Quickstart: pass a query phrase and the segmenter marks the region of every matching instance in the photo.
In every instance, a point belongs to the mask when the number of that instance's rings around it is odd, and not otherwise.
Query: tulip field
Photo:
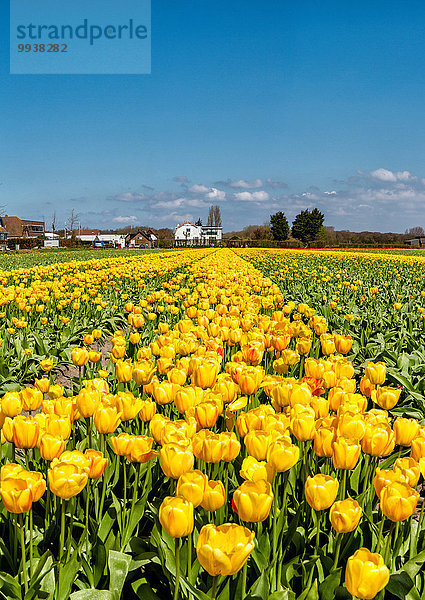
[[[419,251],[337,251],[209,248],[154,252],[63,252],[54,263],[43,255],[28,254],[20,267],[17,256],[0,263],[0,497],[0,599],[109,600],[244,600],[425,599],[425,485],[425,256]]]

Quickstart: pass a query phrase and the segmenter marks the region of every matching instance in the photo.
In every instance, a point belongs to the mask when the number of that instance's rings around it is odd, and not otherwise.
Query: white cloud
[[[234,199],[238,201],[249,202],[261,202],[269,200],[270,196],[268,193],[263,190],[255,192],[240,192],[234,194]]]
[[[393,172],[389,170],[382,168],[378,169],[370,172],[370,177],[377,180],[390,183],[411,181],[417,178],[408,171],[403,171]]]
[[[199,193],[206,193],[211,189],[201,184],[195,184],[191,186],[188,191],[192,193],[198,194]]]
[[[206,195],[207,198],[211,200],[224,201],[226,197],[226,193],[223,191],[216,188],[210,188],[210,189]]]
[[[261,179],[257,178],[258,179],[250,180],[246,180],[242,179],[233,181],[234,180],[228,180],[227,183],[230,187],[236,188],[249,189],[253,189],[260,188],[263,184]]]
[[[136,216],[132,215],[133,216],[119,216],[112,219],[114,222],[123,224],[127,224],[134,223],[138,221],[138,219]]]
[[[116,195],[111,199],[113,200],[121,202],[125,202],[129,203],[139,201],[146,200],[147,198],[146,194],[140,193],[134,193],[126,192],[128,193],[124,193]]]

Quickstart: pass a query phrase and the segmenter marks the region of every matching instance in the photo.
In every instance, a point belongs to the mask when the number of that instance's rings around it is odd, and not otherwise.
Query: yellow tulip
[[[383,488],[380,494],[380,504],[382,513],[388,518],[394,521],[401,521],[406,519],[412,515],[416,508],[417,502],[420,494],[406,483],[401,483],[396,481],[389,484]]]
[[[162,526],[169,535],[174,538],[179,538],[187,536],[193,531],[194,523],[194,519],[193,504],[184,498],[178,496],[176,497],[172,497],[168,496],[163,500],[159,509],[159,519]]]
[[[308,477],[305,484],[305,496],[308,503],[314,510],[318,511],[329,508],[335,500],[338,490],[339,485],[337,480],[330,476],[321,474],[318,474],[313,477]]]
[[[235,574],[242,568],[254,548],[254,540],[255,534],[246,528],[239,525],[229,523],[217,527],[211,524],[205,525],[201,530],[198,539],[196,548],[198,560],[203,568],[212,576],[221,575],[226,576]]]
[[[359,523],[363,511],[357,501],[350,498],[348,498],[341,501],[338,501],[333,504],[330,509],[329,516],[332,526],[337,533],[347,533],[355,530]]]
[[[348,558],[345,576],[345,581],[348,592],[361,600],[372,600],[388,583],[390,574],[389,570],[380,554],[376,553],[371,553],[367,548],[361,548]]]

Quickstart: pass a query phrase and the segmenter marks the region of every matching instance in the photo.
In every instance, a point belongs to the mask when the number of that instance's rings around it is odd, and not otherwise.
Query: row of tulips
[[[38,597],[73,598],[153,597],[162,598],[268,598],[272,600],[347,597],[366,598],[424,593],[423,511],[418,512],[418,483],[425,470],[425,433],[420,421],[396,413],[404,399],[401,389],[386,384],[387,371],[385,363],[369,361],[361,368],[350,360],[353,338],[345,332],[329,333],[327,319],[306,303],[287,301],[277,285],[231,251],[204,252],[201,260],[186,263],[180,271],[170,273],[165,289],[152,292],[137,304],[130,296],[124,307],[129,327],[113,334],[111,352],[92,361],[97,332],[87,332],[69,355],[78,372],[69,388],[55,383],[54,362],[47,357],[39,368],[47,374],[30,387],[5,394],[1,401],[2,443],[1,495],[4,503],[3,540],[0,550],[0,579],[19,595],[15,583],[21,585],[26,599]],[[148,314],[160,315],[155,336],[148,344],[143,330],[155,321]],[[159,310],[165,303],[174,310]]]

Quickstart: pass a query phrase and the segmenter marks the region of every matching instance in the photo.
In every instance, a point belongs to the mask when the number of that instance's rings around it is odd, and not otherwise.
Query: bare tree
[[[214,224],[214,207],[212,204],[209,209],[209,213],[208,217],[207,226],[213,226]]]
[[[52,223],[51,221],[52,233],[54,234],[56,226],[56,212],[54,212],[52,216]]]
[[[425,235],[425,233],[423,227],[419,226],[416,226],[405,230],[405,234],[407,234],[413,236],[421,236]]]
[[[214,225],[218,227],[222,227],[221,213],[219,205],[215,205],[213,208],[213,213]]]
[[[76,212],[74,208],[73,208],[69,217],[67,221],[67,229],[70,230],[72,238],[73,237],[75,237],[75,230],[77,227],[78,222],[79,224],[80,215]]]

